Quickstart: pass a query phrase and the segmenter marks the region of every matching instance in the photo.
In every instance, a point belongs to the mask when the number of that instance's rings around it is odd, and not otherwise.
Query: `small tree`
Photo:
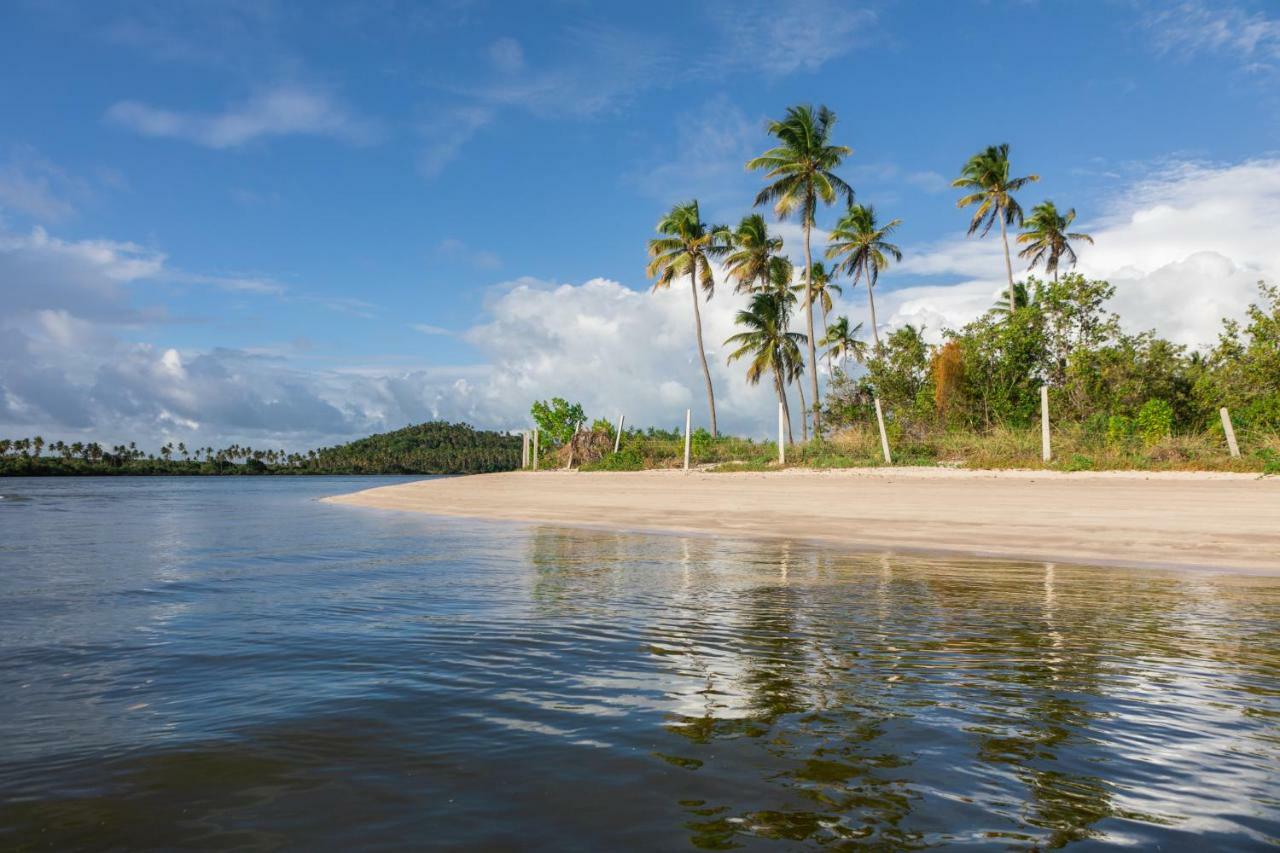
[[[586,419],[583,407],[578,403],[571,404],[563,398],[555,397],[548,401],[535,401],[531,408],[531,414],[540,431],[543,445],[552,444],[559,446],[568,442],[579,427]]]

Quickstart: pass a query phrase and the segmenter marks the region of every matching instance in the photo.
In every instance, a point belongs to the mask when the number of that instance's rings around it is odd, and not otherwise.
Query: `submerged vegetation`
[[[516,436],[490,431],[478,431],[465,424],[429,422],[335,446],[302,452],[257,449],[235,445],[225,448],[188,448],[183,442],[165,444],[156,455],[139,449],[135,442],[105,448],[95,442],[46,442],[42,437],[0,440],[0,475],[21,476],[56,475],[222,475],[307,474],[464,474],[511,470],[520,466],[521,440]]]

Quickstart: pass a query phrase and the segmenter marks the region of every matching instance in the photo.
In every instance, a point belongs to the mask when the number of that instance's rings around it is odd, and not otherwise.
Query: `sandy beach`
[[[329,502],[399,511],[592,527],[824,541],[859,550],[931,551],[1016,559],[1038,559],[1126,566],[1180,567],[1280,574],[1280,479],[1234,474],[1110,472],[1069,474],[1032,471],[985,472],[932,468],[817,471],[798,469],[761,473],[729,473],[656,471],[628,473],[518,472],[441,479],[373,489],[324,499]]]

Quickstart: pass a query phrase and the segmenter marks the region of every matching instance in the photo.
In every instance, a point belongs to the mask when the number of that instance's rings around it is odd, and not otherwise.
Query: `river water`
[[[799,544],[629,534],[444,519],[323,504],[318,497],[391,482],[397,478],[232,478],[0,479],[0,849],[235,848],[253,850],[452,848],[571,850],[879,847],[1259,849],[1280,843],[1280,579],[857,553]]]

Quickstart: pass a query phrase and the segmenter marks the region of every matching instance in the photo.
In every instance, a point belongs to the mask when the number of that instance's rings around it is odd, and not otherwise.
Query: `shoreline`
[[[903,467],[730,473],[661,471],[626,472],[528,471],[438,479],[387,486],[321,499],[328,503],[438,515],[626,531],[797,540],[868,551],[961,555],[998,560],[1042,560],[1139,568],[1175,568],[1280,575],[1280,479],[1225,472],[1073,472]]]

